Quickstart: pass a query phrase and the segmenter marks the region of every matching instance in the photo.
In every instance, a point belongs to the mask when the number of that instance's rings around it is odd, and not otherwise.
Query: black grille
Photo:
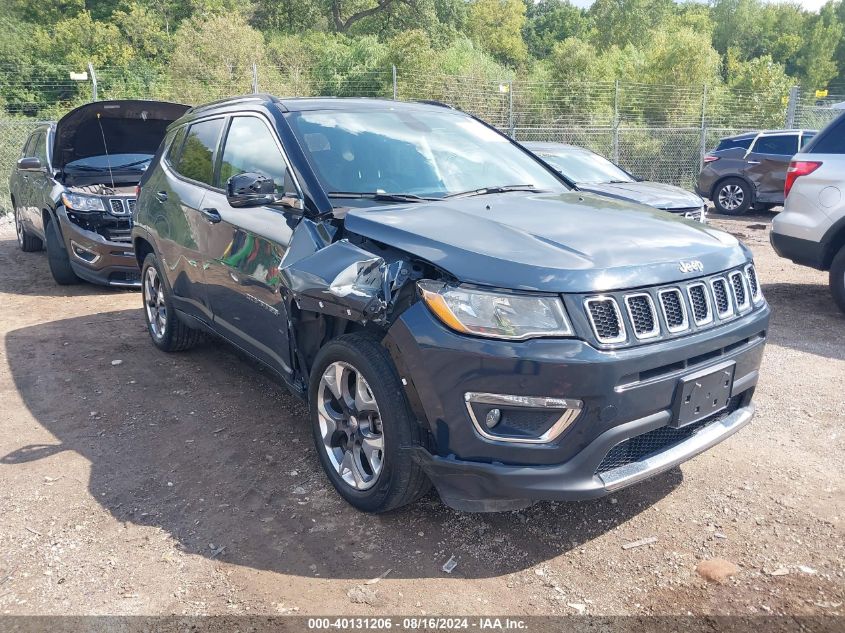
[[[724,315],[730,313],[730,305],[725,279],[715,279],[712,284],[717,310],[720,315]]]
[[[711,319],[710,310],[710,306],[707,298],[706,289],[703,284],[689,286],[689,295],[694,317],[697,324],[706,323]]]
[[[731,273],[730,278],[733,290],[737,305],[741,307],[747,304],[746,290],[743,282],[741,273]]]
[[[136,206],[136,199],[132,198],[134,199],[128,199],[127,201],[127,205],[130,213],[134,213]]]
[[[626,298],[627,305],[632,324],[635,332],[638,337],[653,335],[656,330],[656,316],[653,309],[653,304],[647,295],[633,295]]]
[[[112,199],[108,202],[110,203],[112,213],[118,215],[122,215],[125,213],[122,200],[118,199]]]
[[[662,306],[665,319],[670,330],[676,330],[685,329],[686,325],[686,321],[680,291],[674,289],[660,292],[660,299]]]
[[[628,464],[640,461],[652,455],[662,452],[687,439],[704,427],[722,419],[739,408],[743,395],[740,394],[731,398],[727,408],[709,417],[682,428],[664,426],[626,440],[611,449],[596,469],[596,473],[600,474]]]
[[[758,297],[759,293],[759,288],[758,281],[756,273],[756,269],[752,266],[748,266],[746,270],[750,288],[751,289],[752,297]]]
[[[593,299],[588,302],[588,308],[597,338],[603,342],[612,342],[622,337],[622,326],[614,299]]]

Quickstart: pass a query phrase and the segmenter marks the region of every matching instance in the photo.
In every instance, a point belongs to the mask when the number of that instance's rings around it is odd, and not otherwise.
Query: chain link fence
[[[476,115],[520,141],[556,141],[583,146],[611,159],[638,177],[693,188],[705,152],[715,146],[720,138],[750,130],[792,127],[819,129],[844,110],[845,86],[838,96],[805,91],[796,87],[784,94],[775,89],[766,92],[730,91],[724,87],[657,85],[626,81],[567,83],[489,77],[482,71],[472,76],[399,72],[396,68],[374,69],[254,65],[240,69],[222,68],[213,74],[189,77],[172,76],[166,68],[89,68],[0,68],[0,215],[9,209],[8,177],[26,139],[39,120],[55,120],[74,107],[93,100],[138,98],[165,100],[194,104],[258,91],[292,97],[328,96],[440,101]]]

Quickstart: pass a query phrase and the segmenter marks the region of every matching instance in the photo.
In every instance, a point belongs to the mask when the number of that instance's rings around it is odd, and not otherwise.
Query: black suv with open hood
[[[338,493],[360,510],[383,511],[415,500],[433,483],[446,503],[465,510],[502,510],[544,499],[574,500],[599,496],[671,468],[728,437],[749,421],[770,314],[748,250],[728,233],[648,207],[573,190],[550,166],[484,122],[446,106],[365,99],[285,99],[256,95],[195,108],[170,127],[161,152],[142,179],[133,242],[142,272],[143,310],[153,344],[166,352],[187,349],[207,330],[227,340],[277,372],[293,392],[307,399],[318,458]]]
[[[136,186],[164,137],[167,126],[187,111],[187,106],[167,102],[126,100],[93,102],[74,109],[56,123],[40,126],[31,134],[11,175],[10,188],[19,245],[23,251],[41,250],[46,243],[52,277],[60,284],[76,283],[81,279],[100,284],[131,287],[139,285],[139,272],[131,246],[130,233],[136,198]]]

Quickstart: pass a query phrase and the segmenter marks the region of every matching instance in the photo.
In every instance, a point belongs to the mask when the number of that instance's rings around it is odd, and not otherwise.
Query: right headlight
[[[62,202],[66,208],[78,211],[105,211],[105,207],[101,198],[97,197],[68,192],[64,192],[61,196]]]
[[[492,338],[518,340],[540,337],[565,337],[574,334],[561,299],[555,296],[497,292],[462,286],[450,286],[438,281],[423,280],[417,283],[424,302],[443,323],[452,329],[462,333]]]

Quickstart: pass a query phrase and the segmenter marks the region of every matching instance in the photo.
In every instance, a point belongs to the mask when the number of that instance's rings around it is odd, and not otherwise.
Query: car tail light
[[[811,174],[821,166],[823,162],[813,161],[792,161],[790,164],[786,174],[784,193],[785,198],[788,196],[797,178]]]
[[[703,160],[704,164],[708,164],[719,160],[721,158],[717,156],[707,155],[703,157]]]

